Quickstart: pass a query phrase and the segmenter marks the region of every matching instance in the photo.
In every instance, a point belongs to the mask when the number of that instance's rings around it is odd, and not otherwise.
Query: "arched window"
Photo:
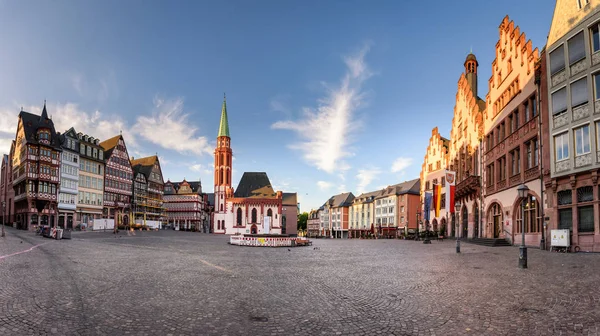
[[[238,226],[242,226],[242,209],[238,207],[236,217],[236,222]]]
[[[221,228],[221,221],[219,220],[217,220],[217,229],[220,230]]]
[[[225,179],[224,178],[224,170],[222,169],[220,169],[220,179],[219,184],[223,184]]]
[[[229,166],[230,164],[230,158],[228,154],[226,157],[226,165]]]
[[[219,165],[221,166],[223,165],[225,161],[224,158],[224,154],[222,153],[221,152]]]
[[[257,223],[257,212],[256,208],[253,208],[251,214],[251,222],[253,223]]]
[[[226,178],[226,184],[229,185],[230,183],[230,176],[229,171],[225,174]]]
[[[516,210],[516,227],[514,231],[517,233],[521,233],[521,227],[523,219],[521,214],[523,205],[524,207],[524,227],[525,233],[533,233],[540,232],[541,224],[540,226],[541,219],[539,216],[539,208],[537,200],[534,196],[530,195],[523,199],[519,202],[519,206]]]
[[[273,216],[272,211],[272,209],[268,209],[267,214],[268,217],[272,217]]]
[[[220,211],[222,212],[224,208],[222,203],[220,206]]]

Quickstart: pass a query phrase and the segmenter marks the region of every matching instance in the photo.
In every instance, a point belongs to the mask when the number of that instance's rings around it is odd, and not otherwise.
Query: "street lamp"
[[[524,225],[525,217],[524,213],[525,205],[526,198],[528,195],[529,188],[525,184],[521,184],[517,189],[519,197],[521,200],[521,223],[522,241],[519,250],[519,268],[527,268],[527,248],[525,245],[525,238]]]

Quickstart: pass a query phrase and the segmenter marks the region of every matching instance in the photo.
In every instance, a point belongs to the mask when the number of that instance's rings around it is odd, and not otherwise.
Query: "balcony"
[[[479,176],[472,175],[457,184],[455,190],[455,197],[458,198],[466,196],[479,190],[480,183],[479,180]]]

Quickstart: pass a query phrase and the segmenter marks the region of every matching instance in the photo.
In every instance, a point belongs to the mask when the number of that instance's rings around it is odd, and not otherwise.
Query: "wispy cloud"
[[[212,176],[210,175],[214,172],[213,171],[208,165],[197,163],[187,166],[189,167],[189,170],[196,172],[200,172],[207,175]]]
[[[381,170],[375,167],[371,167],[359,170],[356,177],[358,181],[357,188],[358,195],[367,191],[367,187],[373,182],[381,172]]]
[[[318,101],[318,108],[303,108],[303,117],[299,120],[278,121],[270,126],[274,129],[290,130],[296,132],[302,140],[290,145],[290,148],[301,151],[305,160],[310,164],[324,171],[331,173],[337,170],[349,169],[349,165],[343,160],[351,155],[347,148],[350,142],[350,135],[360,127],[360,123],[355,117],[355,112],[364,102],[365,95],[361,87],[364,81],[372,75],[364,59],[366,54],[369,50],[368,44],[354,56],[344,57],[347,70],[338,87],[334,88],[327,87],[328,91],[327,95]]]
[[[292,110],[289,105],[290,94],[282,94],[271,98],[269,103],[271,111],[279,112],[283,113],[287,118],[291,118],[292,116]]]
[[[398,157],[393,163],[391,168],[391,172],[396,173],[401,173],[408,167],[412,164],[413,160],[412,158],[404,157]]]
[[[322,181],[318,181],[317,184],[320,190],[325,191],[329,190],[333,185],[331,182]]]
[[[80,97],[87,99],[94,99],[100,102],[104,102],[110,98],[117,98],[119,93],[118,83],[114,70],[110,69],[102,69],[102,72],[96,77],[81,73],[73,73],[69,75],[69,79],[73,88]]]
[[[136,124],[134,126],[136,133],[146,140],[152,143],[167,149],[171,149],[183,154],[190,154],[201,155],[205,154],[212,155],[213,148],[210,145],[207,138],[197,134],[198,130],[189,119],[189,114],[183,113],[184,104],[183,99],[179,98],[172,100],[164,100],[159,98],[155,98],[154,103],[154,109],[151,116],[138,116]]]

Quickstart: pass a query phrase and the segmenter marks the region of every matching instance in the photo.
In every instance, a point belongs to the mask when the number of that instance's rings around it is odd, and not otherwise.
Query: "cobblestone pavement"
[[[518,249],[514,247],[483,247],[462,243],[462,254],[455,254],[454,241],[448,240],[425,245],[420,242],[392,240],[315,240],[313,247],[276,249],[231,246],[226,244],[228,237],[176,231],[138,232],[133,237],[121,232],[117,238],[111,233],[74,232],[72,240],[51,240],[26,232],[8,229],[6,238],[0,240],[0,335],[340,335],[600,335],[600,254],[561,254],[529,249],[529,270],[517,269]]]

